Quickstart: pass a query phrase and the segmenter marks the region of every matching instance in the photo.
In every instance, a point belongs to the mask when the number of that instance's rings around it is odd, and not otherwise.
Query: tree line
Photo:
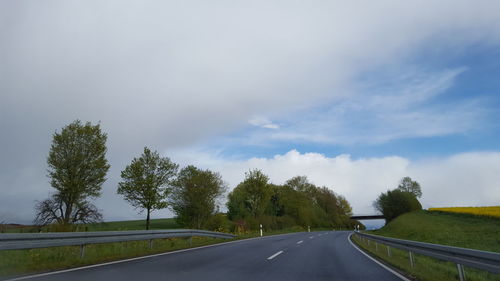
[[[238,230],[256,229],[261,222],[265,222],[267,227],[271,229],[279,229],[297,226],[305,227],[343,228],[352,228],[357,222],[350,219],[352,212],[351,206],[345,198],[326,187],[318,187],[311,183],[303,176],[297,176],[290,179],[282,185],[269,184],[269,178],[259,170],[253,170],[246,173],[246,178],[229,193],[227,205],[229,219],[235,223]]]
[[[326,187],[318,187],[308,181],[306,177],[297,176],[280,185],[270,183],[269,177],[259,170],[252,170],[247,172],[244,180],[235,187],[227,196],[227,213],[221,213],[220,207],[228,188],[219,173],[201,169],[191,165],[181,168],[167,157],[161,157],[158,152],[145,147],[141,155],[134,158],[121,172],[121,179],[117,187],[117,194],[121,195],[131,206],[146,214],[146,229],[150,229],[150,216],[153,211],[168,208],[175,212],[177,223],[183,227],[224,231],[244,231],[256,229],[262,224],[268,229],[279,229],[291,227],[351,227],[360,223],[350,219],[351,207],[346,199]],[[103,217],[92,201],[100,196],[103,184],[110,166],[106,158],[106,149],[107,134],[101,131],[100,124],[83,123],[77,120],[53,134],[53,139],[47,160],[50,183],[54,190],[48,199],[37,202],[35,206],[36,214],[34,221],[37,225],[56,224],[66,226],[82,223],[101,222]]]

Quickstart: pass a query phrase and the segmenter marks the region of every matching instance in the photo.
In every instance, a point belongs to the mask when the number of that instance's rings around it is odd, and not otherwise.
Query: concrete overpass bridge
[[[386,218],[382,215],[380,214],[377,214],[373,215],[353,215],[349,218],[356,220],[371,220],[380,219],[384,219]]]

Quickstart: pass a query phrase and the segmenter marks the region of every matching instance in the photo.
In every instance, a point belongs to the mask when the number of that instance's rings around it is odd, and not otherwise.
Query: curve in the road
[[[264,237],[256,239],[239,240],[220,244],[126,260],[62,271],[25,277],[11,280],[56,281],[71,280],[79,281],[90,280],[122,281],[137,280],[164,280],[187,281],[193,280],[214,281],[239,280],[244,281],[284,280],[288,281],[301,280],[325,280],[354,281],[369,280],[398,281],[406,279],[373,260],[350,243],[349,236],[352,232],[342,231],[329,232],[297,233]]]

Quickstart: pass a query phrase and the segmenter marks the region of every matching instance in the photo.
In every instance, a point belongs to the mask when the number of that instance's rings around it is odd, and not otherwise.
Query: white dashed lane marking
[[[273,259],[277,256],[283,253],[283,251],[280,251],[267,258],[269,260]]]

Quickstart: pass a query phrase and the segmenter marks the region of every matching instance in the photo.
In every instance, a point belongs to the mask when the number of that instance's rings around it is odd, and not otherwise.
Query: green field
[[[500,252],[500,219],[469,215],[435,212],[419,211],[400,216],[381,229],[368,233],[384,236],[431,243],[496,252]],[[415,255],[415,268],[410,267],[408,253],[397,249],[391,249],[391,257],[389,257],[386,246],[365,243],[357,239],[353,239],[357,244],[379,258],[416,279],[425,281],[442,280],[459,280],[455,264],[440,261],[419,255]],[[476,280],[481,281],[500,280],[500,275],[496,275],[466,267],[467,280],[472,281]]]
[[[137,230],[145,230],[146,223],[145,220],[132,220],[128,221],[116,221],[79,225],[75,225],[77,231],[114,231]],[[181,227],[176,223],[175,218],[167,218],[163,219],[150,219],[150,230],[172,229],[179,228]],[[17,227],[7,228],[2,231],[6,233],[38,232],[38,228],[34,227],[27,226],[23,227]],[[48,232],[61,231],[54,227],[42,227],[42,232]]]
[[[132,220],[130,221],[124,221],[106,222],[86,225],[87,227],[86,231],[107,231],[130,230],[145,230],[146,223],[145,220]],[[170,229],[181,228],[176,222],[174,218],[168,218],[164,219],[150,219],[150,230]]]

